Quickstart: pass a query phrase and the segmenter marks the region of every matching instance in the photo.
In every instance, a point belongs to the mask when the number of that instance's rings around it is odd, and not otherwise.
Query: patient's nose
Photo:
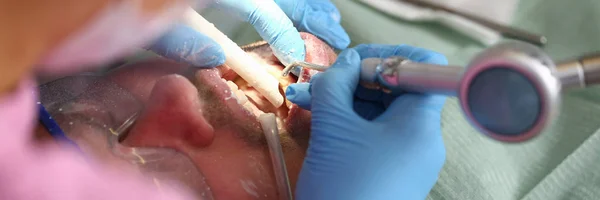
[[[214,138],[214,129],[204,117],[202,110],[202,103],[198,96],[198,91],[190,81],[182,76],[178,75],[169,75],[160,78],[156,83],[153,88],[145,108],[130,131],[124,144],[131,146],[142,147],[160,147],[173,148],[179,150],[183,148],[208,146]]]

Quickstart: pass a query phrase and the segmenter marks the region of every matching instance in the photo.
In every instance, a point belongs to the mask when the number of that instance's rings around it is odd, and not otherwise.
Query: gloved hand
[[[185,63],[202,68],[210,68],[225,64],[225,56],[221,47],[214,40],[186,25],[177,25],[172,29],[161,37],[151,45],[146,48],[166,58]]]
[[[348,47],[350,40],[348,35],[340,24],[341,17],[339,12],[335,5],[328,0],[274,0],[292,21],[297,29],[304,32],[308,32],[318,37],[336,49],[344,49]]]
[[[293,24],[297,26],[299,30],[311,33],[324,40],[335,48],[342,49],[347,47],[351,41],[339,23],[339,12],[331,2],[322,0],[279,0],[275,1],[227,0],[217,0],[216,4],[218,8],[223,8],[253,25],[263,39],[269,43],[275,52],[276,56],[285,63],[295,60],[304,60],[305,52],[304,43]],[[220,46],[210,38],[185,25],[179,25],[159,39],[156,43],[147,48],[162,56],[178,61],[182,61],[198,67],[214,67],[225,63],[225,57]]]
[[[297,184],[296,199],[300,200],[365,199],[425,199],[437,180],[440,171],[445,161],[445,151],[441,134],[441,111],[445,101],[445,96],[406,93],[395,98],[382,92],[359,87],[360,59],[371,57],[387,57],[393,55],[404,56],[414,61],[441,64],[448,63],[443,55],[423,49],[407,46],[375,45],[360,45],[343,51],[334,65],[326,71],[313,76],[310,84],[296,84],[289,86],[286,92],[289,100],[312,110],[311,136],[307,153]]]
[[[293,25],[298,25],[300,30],[305,30],[318,36],[340,48],[345,48],[349,43],[349,39],[339,24],[339,13],[335,7],[331,2],[323,0],[280,0],[276,1],[266,0],[216,0],[217,6],[235,14],[240,18],[254,26],[261,37],[270,44],[275,54],[279,59],[285,65],[297,60],[304,60],[305,54],[305,47],[298,31]]]

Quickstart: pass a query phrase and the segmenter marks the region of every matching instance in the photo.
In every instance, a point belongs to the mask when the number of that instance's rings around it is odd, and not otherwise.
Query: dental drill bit
[[[380,66],[382,59],[376,58],[368,58],[361,61],[361,69],[360,76],[361,84],[369,88],[378,88],[375,78],[379,72]],[[328,70],[329,66],[320,65],[302,61],[297,61],[284,68],[282,72],[282,76],[287,76],[293,69],[298,68],[306,68],[315,70],[321,72]]]

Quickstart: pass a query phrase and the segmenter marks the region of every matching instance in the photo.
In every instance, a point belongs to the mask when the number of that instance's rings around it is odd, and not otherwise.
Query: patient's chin
[[[173,149],[186,155],[200,174],[191,175],[188,169],[167,175],[166,179],[179,179],[186,185],[193,189],[203,188],[201,184],[189,177],[203,177],[203,181],[209,186],[214,199],[278,199],[277,190],[267,146],[257,118],[261,113],[270,112],[275,113],[278,117],[288,172],[293,188],[302,164],[307,146],[310,128],[310,113],[288,102],[278,109],[271,105],[226,66],[221,66],[214,69],[191,69],[185,65],[164,59],[155,59],[134,64],[111,72],[108,78],[129,91],[145,105],[135,122],[121,142],[123,146],[150,149]],[[304,69],[299,77],[282,78],[278,76],[283,68],[265,44],[245,49],[260,60],[267,71],[280,80],[280,88],[283,92],[288,85],[295,82],[307,82],[316,71]],[[307,49],[307,61],[323,65],[331,65],[336,57],[332,49],[313,35],[302,33]],[[153,174],[160,173],[161,168],[146,166],[146,173]],[[163,162],[174,162],[179,159],[171,159]]]

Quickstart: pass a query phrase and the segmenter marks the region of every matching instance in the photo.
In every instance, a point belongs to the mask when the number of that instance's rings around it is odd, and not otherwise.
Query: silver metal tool
[[[459,102],[466,117],[471,124],[483,133],[496,140],[507,142],[520,142],[528,140],[537,135],[551,125],[558,115],[561,101],[560,95],[563,88],[582,88],[592,84],[600,84],[600,53],[563,62],[555,63],[547,54],[537,47],[527,43],[514,41],[500,44],[487,49],[476,56],[466,67],[458,66],[445,66],[413,62],[401,57],[377,58],[368,58],[363,60],[361,64],[361,82],[374,83],[379,85],[383,90],[393,94],[398,94],[405,92],[431,93],[458,97]],[[301,63],[303,67],[312,68],[311,64]],[[327,67],[320,66],[314,69],[319,70]]]
[[[500,24],[480,17],[463,12],[444,6],[433,3],[427,1],[419,0],[400,0],[402,1],[413,4],[418,6],[430,8],[435,10],[439,10],[454,14],[468,19],[487,27],[496,31],[507,37],[524,41],[540,46],[544,46],[547,42],[547,38],[545,36],[532,33],[512,27]]]
[[[315,70],[320,71],[324,71],[329,67],[306,62],[302,61],[296,61],[285,67],[282,71],[282,76],[288,76],[291,71],[299,67],[306,67],[306,68]]]

